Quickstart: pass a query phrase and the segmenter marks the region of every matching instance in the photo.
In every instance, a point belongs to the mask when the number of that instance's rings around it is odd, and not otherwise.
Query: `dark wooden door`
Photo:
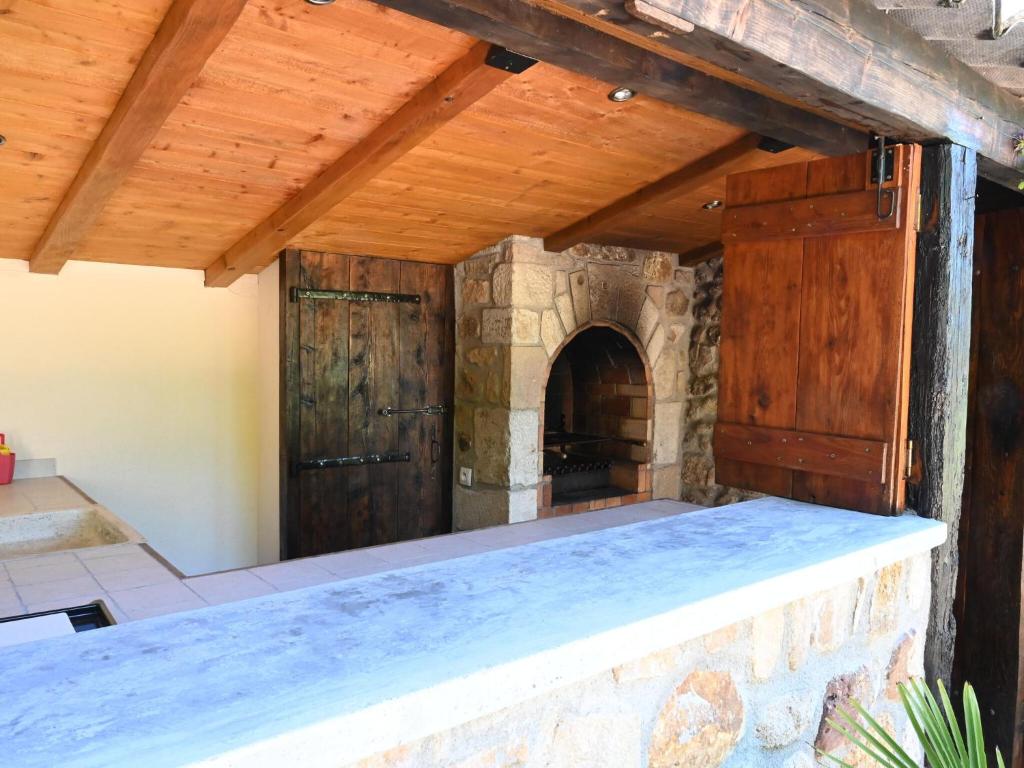
[[[880,199],[871,177],[872,153],[800,163],[729,176],[723,225],[724,269],[719,380],[719,409],[715,437],[716,478],[719,483],[829,505],[888,514],[903,508],[911,318],[920,162],[919,146],[903,145],[892,148],[892,171]]]
[[[978,215],[975,228],[972,358],[968,421],[968,458],[963,509],[960,526],[960,566],[957,596],[957,627],[954,677],[957,683],[971,682],[981,702],[986,736],[1008,756],[1007,765],[1024,768],[1024,665],[1021,661],[1024,615],[1021,596],[1024,589],[1024,207]]]
[[[286,251],[282,260],[282,558],[295,558],[450,532],[451,446],[451,402],[453,371],[453,275],[449,266],[306,251]],[[443,414],[386,413],[387,409],[411,410],[444,405]]]

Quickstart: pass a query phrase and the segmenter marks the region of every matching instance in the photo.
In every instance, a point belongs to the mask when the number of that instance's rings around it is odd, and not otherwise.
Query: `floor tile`
[[[110,592],[129,589],[162,583],[179,581],[176,576],[161,566],[154,565],[148,567],[107,572],[94,573],[94,578],[104,589]]]
[[[20,599],[26,606],[43,602],[66,601],[68,606],[81,604],[104,596],[103,591],[93,578],[87,575],[66,580],[25,585],[16,587]]]
[[[189,578],[184,581],[187,586],[210,604],[218,604],[246,599],[272,593],[276,591],[270,584],[248,571],[230,571],[226,572]]]
[[[137,549],[132,552],[126,552],[108,557],[83,560],[87,569],[94,574],[109,574],[146,568],[159,568],[167,572],[156,560],[143,551]]]
[[[253,573],[280,591],[300,588],[333,581],[337,579],[335,575],[307,560],[297,560],[249,569],[249,572]]]
[[[16,587],[60,581],[89,576],[88,572],[80,562],[74,559],[66,559],[56,558],[52,562],[38,564],[34,567],[13,570],[10,575],[11,581]]]
[[[202,599],[179,581],[170,582],[111,592],[110,595],[118,606],[131,618],[141,618],[171,612],[172,607],[176,610],[186,610],[207,605]]]

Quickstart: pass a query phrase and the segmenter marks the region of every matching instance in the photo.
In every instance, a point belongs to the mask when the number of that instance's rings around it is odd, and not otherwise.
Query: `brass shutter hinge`
[[[922,223],[923,196],[919,191],[916,198],[916,210],[915,225],[916,231],[921,232]]]
[[[915,455],[914,444],[914,440],[908,440],[906,446],[905,479],[912,484],[917,484],[921,482],[922,469],[919,465],[915,464],[915,459],[920,458]]]

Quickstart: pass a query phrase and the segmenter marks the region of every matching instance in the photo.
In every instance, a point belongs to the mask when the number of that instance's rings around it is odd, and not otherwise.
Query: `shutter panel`
[[[872,153],[795,164],[729,176],[723,225],[724,271],[719,380],[719,409],[715,435],[716,481],[722,484],[828,505],[889,515],[903,509],[911,317],[921,148],[912,144],[893,148],[892,179],[884,183],[883,213],[893,208],[892,217],[879,218],[876,186],[871,181]]]

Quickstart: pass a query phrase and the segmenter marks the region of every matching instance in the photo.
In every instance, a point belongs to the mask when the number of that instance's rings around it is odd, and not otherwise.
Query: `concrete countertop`
[[[945,538],[945,525],[914,517],[883,518],[776,499],[762,499],[405,568],[11,648],[0,655],[0,734],[11,766],[174,766],[198,762],[222,765],[334,765],[340,757],[352,760],[478,717],[853,578],[936,546]],[[686,509],[672,502],[651,502],[628,508]]]

